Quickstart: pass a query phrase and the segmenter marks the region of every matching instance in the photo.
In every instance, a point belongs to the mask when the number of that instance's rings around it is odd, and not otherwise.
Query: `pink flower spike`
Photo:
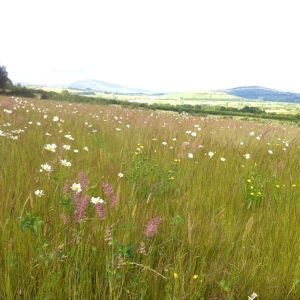
[[[147,237],[151,237],[155,236],[158,232],[158,227],[162,221],[162,217],[158,216],[150,220],[147,224],[144,231],[144,235]]]

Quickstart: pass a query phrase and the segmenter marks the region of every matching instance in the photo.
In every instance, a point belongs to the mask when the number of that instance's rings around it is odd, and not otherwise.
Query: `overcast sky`
[[[1,0],[0,35],[0,64],[5,65],[12,80],[18,82],[53,84],[67,84],[76,80],[92,78],[134,87],[158,90],[192,90],[225,88],[244,85],[258,85],[287,90],[300,91],[300,42],[299,34],[300,26],[300,0],[181,0],[71,0]]]

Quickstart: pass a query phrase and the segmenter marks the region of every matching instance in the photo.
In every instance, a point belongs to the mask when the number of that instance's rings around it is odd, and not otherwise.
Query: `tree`
[[[0,89],[4,90],[5,87],[7,83],[11,82],[10,81],[8,77],[8,72],[7,74],[6,67],[4,66],[0,66]]]

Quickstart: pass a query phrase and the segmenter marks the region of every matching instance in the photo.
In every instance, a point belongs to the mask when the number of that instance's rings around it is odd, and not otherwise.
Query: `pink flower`
[[[113,190],[112,186],[108,183],[103,183],[102,186],[104,192],[107,197],[108,197],[110,201],[110,205],[113,209],[117,204],[117,198]]]
[[[82,189],[86,189],[89,184],[89,180],[85,172],[83,171],[81,171],[78,176],[78,180],[81,185]]]
[[[85,195],[81,197],[80,194],[74,193],[72,198],[75,206],[75,218],[77,222],[78,222],[84,218],[85,216],[85,212],[90,200],[90,196],[86,195]]]
[[[158,216],[150,220],[147,224],[144,231],[144,235],[147,237],[152,237],[156,235],[158,231],[158,227],[162,221],[162,217]]]
[[[105,219],[105,215],[104,204],[102,203],[97,203],[96,205],[95,203],[95,208],[98,215],[101,220],[104,220]]]

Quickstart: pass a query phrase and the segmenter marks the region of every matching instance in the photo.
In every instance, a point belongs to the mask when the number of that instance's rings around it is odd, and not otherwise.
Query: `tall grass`
[[[254,292],[262,299],[300,299],[300,148],[299,127],[294,126],[211,117],[195,117],[184,114],[95,105],[64,103],[26,99],[0,98],[0,232],[0,299],[246,299]],[[92,197],[103,199],[104,221],[100,216],[95,204],[83,202]],[[46,162],[54,168],[52,172],[40,172],[40,166]],[[78,194],[70,189],[73,183],[81,183],[83,190]],[[55,152],[47,151],[43,146],[54,143],[58,146]],[[71,162],[71,167],[60,165],[61,158]],[[45,193],[40,198],[35,194],[36,189]],[[77,217],[80,204],[84,213]],[[70,150],[63,149],[63,145],[71,145]],[[65,138],[69,133],[74,140]]]

